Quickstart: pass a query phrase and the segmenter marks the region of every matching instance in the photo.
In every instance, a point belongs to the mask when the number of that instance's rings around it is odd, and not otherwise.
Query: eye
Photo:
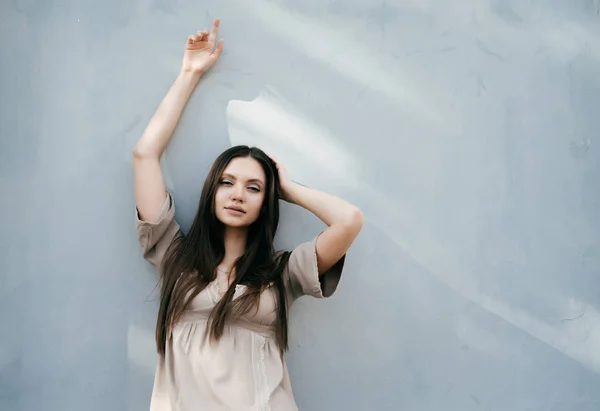
[[[256,186],[251,186],[247,188],[250,190],[256,192],[260,192],[260,188]]]
[[[223,185],[232,185],[233,183],[231,181],[227,180],[222,180],[221,183]]]

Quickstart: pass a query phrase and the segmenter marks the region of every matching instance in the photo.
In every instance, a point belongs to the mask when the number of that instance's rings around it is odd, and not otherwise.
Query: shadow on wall
[[[227,111],[231,144],[256,144],[270,151],[287,164],[293,175],[301,175],[304,183],[340,192],[344,196],[352,199],[368,212],[368,221],[387,234],[390,239],[426,267],[455,292],[561,352],[596,373],[600,372],[600,352],[590,348],[597,346],[599,337],[589,333],[590,327],[600,323],[600,315],[595,307],[573,295],[563,295],[560,290],[543,290],[551,295],[537,296],[553,302],[553,319],[514,306],[492,294],[482,292],[477,272],[470,272],[446,244],[434,240],[435,236],[418,235],[428,223],[417,219],[431,217],[405,206],[405,199],[397,196],[398,192],[380,189],[360,172],[376,161],[365,161],[373,151],[366,147],[359,157],[345,145],[345,138],[328,127],[311,119],[320,117],[308,113],[306,97],[309,92],[315,105],[324,100],[328,102],[327,115],[335,120],[328,122],[342,129],[336,121],[341,112],[352,126],[360,127],[361,112],[347,100],[335,101],[327,90],[336,90],[336,82],[344,82],[333,74],[368,88],[368,97],[362,90],[354,103],[362,109],[361,102],[373,102],[384,113],[393,113],[390,102],[400,117],[409,117],[413,128],[416,122],[429,127],[424,137],[435,141],[465,129],[469,120],[466,110],[475,101],[467,96],[459,110],[442,110],[444,99],[449,93],[448,86],[440,84],[434,88],[426,86],[427,71],[419,76],[410,64],[379,56],[375,65],[366,40],[363,47],[355,38],[344,35],[343,24],[338,21],[337,31],[308,18],[270,3],[263,2],[249,10],[283,41],[312,60],[326,65],[327,71],[332,73],[320,87],[314,81],[301,85],[307,89],[304,93],[287,85],[281,87],[290,95],[299,96],[300,109],[271,87],[265,90],[252,102],[231,101]],[[503,82],[495,68],[499,61],[504,63],[506,71],[521,63],[500,57],[492,48],[509,50],[509,45],[500,40],[502,35],[518,37],[523,46],[510,52],[521,58],[531,49],[536,47],[557,59],[556,65],[569,64],[569,59],[580,60],[582,40],[592,36],[588,29],[570,20],[566,25],[549,31],[520,32],[509,26],[489,24],[486,41],[476,40],[473,51],[480,54],[476,60],[468,59],[468,66],[481,65],[488,68],[488,93]],[[512,14],[513,22],[521,20],[509,6],[494,5],[493,11],[505,20]],[[426,187],[419,192],[419,187],[410,187],[412,196],[432,196],[426,189],[439,190],[439,187]],[[394,141],[377,141],[377,136],[369,135],[370,146],[389,147]],[[583,114],[598,97],[588,96],[583,106],[574,109]],[[592,124],[597,122],[593,117],[578,120],[567,119],[567,124]],[[300,33],[313,32],[323,41],[317,45]],[[507,133],[516,134],[532,130],[522,129],[517,122]],[[595,81],[586,75],[574,77],[571,70],[571,83],[576,77],[586,84]],[[438,173],[445,171],[438,166],[429,179],[443,179]],[[482,37],[483,26],[472,26],[478,37]],[[575,323],[565,322],[581,316],[585,311],[585,318]],[[551,11],[541,9],[537,12],[552,18]],[[532,59],[532,67],[547,63]],[[503,167],[510,167],[515,159],[508,159]],[[585,67],[598,67],[598,62],[590,62]],[[589,240],[597,242],[597,230]],[[458,74],[457,67],[450,67],[452,74]],[[483,119],[494,121],[492,113]],[[520,93],[515,89],[509,89],[507,93]],[[485,62],[487,57],[493,61],[491,65]],[[479,10],[483,17],[487,11]]]

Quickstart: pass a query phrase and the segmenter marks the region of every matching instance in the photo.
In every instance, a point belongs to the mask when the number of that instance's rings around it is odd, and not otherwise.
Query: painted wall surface
[[[184,0],[0,0],[0,407],[1,411],[144,410],[148,407],[156,359],[153,338],[156,309],[155,272],[142,258],[135,236],[131,150],[178,71],[186,37],[221,16],[225,50],[216,68],[203,79],[189,103],[164,160],[164,171],[177,205],[177,218],[186,230],[191,223],[206,172],[216,154],[235,143],[257,144],[281,159],[297,181],[344,197],[363,208],[367,224],[348,256],[344,278],[334,297],[325,301],[302,298],[294,308],[289,363],[297,401],[302,410],[513,411],[596,411],[600,409],[600,84],[600,2],[596,0],[398,0],[206,1]],[[317,234],[323,225],[306,211],[286,205],[277,242],[288,248]]]

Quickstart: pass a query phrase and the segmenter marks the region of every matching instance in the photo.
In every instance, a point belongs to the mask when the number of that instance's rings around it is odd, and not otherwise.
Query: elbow
[[[356,225],[357,225],[359,230],[362,229],[364,222],[364,215],[362,211],[358,208],[356,206],[353,212],[353,220]]]
[[[152,158],[160,158],[160,155],[149,150],[143,148],[138,145],[137,145],[133,148],[132,153],[133,157],[136,161],[137,160]]]
[[[362,211],[357,207],[353,206],[350,210],[345,220],[345,224],[346,228],[358,234],[362,228],[364,223],[364,215]]]
[[[142,154],[138,147],[136,147],[138,146],[134,147],[132,151],[132,155],[134,159],[140,159],[142,156]]]

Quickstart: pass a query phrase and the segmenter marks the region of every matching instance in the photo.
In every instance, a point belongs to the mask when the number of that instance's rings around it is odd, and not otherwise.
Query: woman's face
[[[266,177],[264,171],[259,162],[251,157],[236,157],[229,162],[222,175],[217,188],[214,201],[215,209],[215,214],[218,220],[226,226],[233,227],[247,227],[256,221],[259,216],[265,196],[266,186]]]

